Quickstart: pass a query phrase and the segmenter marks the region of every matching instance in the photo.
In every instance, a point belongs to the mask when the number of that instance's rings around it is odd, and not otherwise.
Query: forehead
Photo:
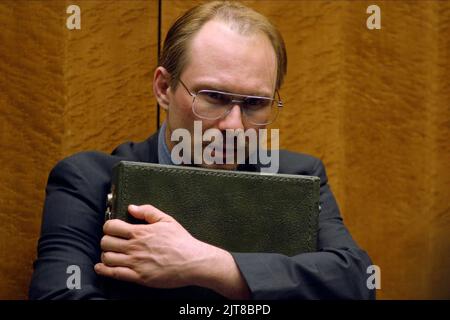
[[[274,50],[267,36],[260,32],[248,35],[242,35],[224,22],[213,20],[206,23],[193,38],[190,43],[189,47],[187,64],[182,74],[182,78],[190,82],[191,86],[197,86],[193,90],[205,85],[218,89],[237,93],[248,94],[271,95],[275,89],[277,64]]]

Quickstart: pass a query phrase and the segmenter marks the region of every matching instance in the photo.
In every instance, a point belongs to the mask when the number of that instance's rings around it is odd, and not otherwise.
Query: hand
[[[202,262],[206,260],[210,254],[208,246],[190,235],[175,219],[150,205],[142,206],[129,206],[129,211],[135,218],[145,220],[150,224],[142,225],[133,225],[117,219],[106,222],[103,229],[105,235],[100,242],[103,252],[101,257],[102,263],[95,266],[95,270],[100,274],[121,280],[135,282],[149,287],[166,288],[171,288],[189,285],[189,279],[190,271],[201,266]]]
[[[206,287],[216,291],[230,298],[244,298],[249,296],[248,288],[231,255],[226,251],[200,241],[195,238],[174,219],[151,205],[135,206],[130,205],[128,210],[135,218],[144,220],[150,224],[134,225],[116,219],[108,221],[104,224],[103,230],[105,234],[101,241],[102,254],[101,258],[102,262],[95,265],[95,270],[98,274],[114,278],[119,280],[133,282],[150,287],[163,288],[173,288],[190,285],[196,285]]]

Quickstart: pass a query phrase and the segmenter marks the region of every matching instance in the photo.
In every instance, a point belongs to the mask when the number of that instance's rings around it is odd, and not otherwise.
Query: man
[[[141,225],[132,225],[119,220],[113,220],[103,223],[106,196],[109,191],[111,168],[120,160],[125,160],[172,164],[171,151],[175,145],[170,136],[178,129],[194,130],[194,121],[202,121],[203,130],[214,128],[223,132],[229,129],[260,129],[270,122],[276,108],[263,119],[257,117],[248,104],[248,96],[277,101],[277,93],[286,72],[286,53],[282,37],[264,17],[242,5],[224,2],[212,2],[191,9],[172,26],[166,38],[160,64],[154,74],[154,92],[159,104],[167,113],[167,120],[159,132],[140,144],[127,143],[120,146],[110,155],[98,153],[80,153],[59,162],[49,175],[41,236],[38,247],[38,255],[30,288],[30,298],[74,299],[123,298],[142,297],[165,298],[298,299],[342,298],[361,299],[373,298],[375,294],[366,287],[366,269],[371,264],[370,257],[356,245],[343,223],[336,203],[328,185],[324,168],[321,161],[310,156],[281,151],[279,161],[279,173],[313,175],[321,177],[318,252],[301,254],[292,257],[271,253],[239,253],[226,251],[195,239],[172,217],[149,204],[129,207],[130,214],[149,223]],[[210,116],[198,102],[203,98],[217,98],[218,93],[222,100],[230,96],[236,97],[224,103],[219,115]],[[80,289],[68,289],[67,284],[67,267],[77,265],[81,271]],[[260,171],[262,167],[233,164],[201,165],[223,169]]]

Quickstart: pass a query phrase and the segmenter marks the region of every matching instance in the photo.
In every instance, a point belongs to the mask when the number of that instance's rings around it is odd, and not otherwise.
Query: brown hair
[[[167,33],[160,58],[159,64],[168,70],[172,77],[171,84],[175,89],[180,76],[187,62],[187,55],[189,42],[205,23],[213,19],[218,19],[225,22],[238,32],[243,35],[255,33],[259,31],[265,34],[269,39],[274,49],[277,59],[277,74],[276,89],[280,88],[287,70],[287,59],[286,50],[283,38],[277,29],[269,22],[267,18],[250,8],[239,3],[226,1],[213,1],[192,8],[175,21]]]

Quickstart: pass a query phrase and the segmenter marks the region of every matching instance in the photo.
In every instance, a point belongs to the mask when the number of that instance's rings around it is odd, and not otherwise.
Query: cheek
[[[168,114],[168,120],[170,123],[172,128],[186,128],[188,129],[193,126],[193,121],[195,120],[194,115],[192,112],[192,100],[184,98],[177,96],[175,96],[171,103],[169,107]]]
[[[253,124],[245,120],[245,117],[243,121],[244,129],[245,131],[249,129],[253,131],[253,130],[257,132],[256,133],[258,136],[259,129],[263,129],[267,127],[266,126],[262,126]]]

